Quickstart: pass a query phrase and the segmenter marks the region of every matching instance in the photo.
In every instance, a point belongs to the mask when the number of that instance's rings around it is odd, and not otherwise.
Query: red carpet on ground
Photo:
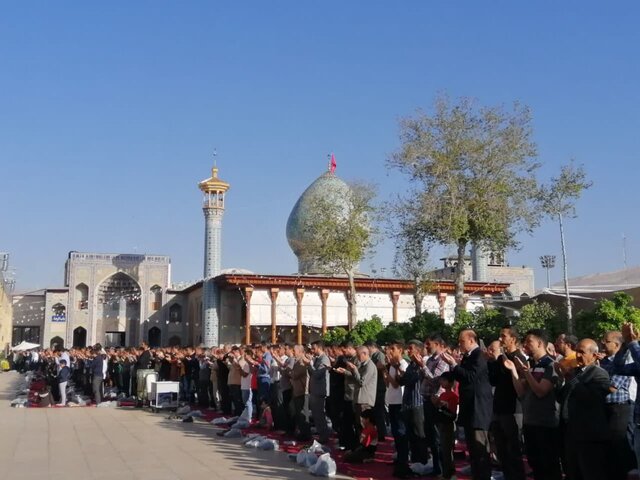
[[[380,480],[391,480],[395,479],[392,474],[393,471],[392,458],[394,451],[392,440],[389,436],[385,442],[379,442],[377,449],[375,458],[373,462],[360,464],[350,464],[343,461],[344,453],[335,448],[331,448],[331,456],[336,462],[338,473],[354,477],[358,480],[367,480],[371,479]],[[284,442],[293,439],[283,434],[266,430],[257,426],[253,426],[243,431],[244,436],[251,433],[259,434],[278,441],[280,445],[280,451],[287,454],[291,453],[296,454],[304,447],[308,446],[311,442],[296,442],[295,446],[284,445]],[[204,410],[201,419],[209,422],[215,418],[221,417],[221,414]],[[459,480],[469,480],[472,478],[458,473],[456,475]],[[468,463],[457,461],[456,466],[458,471]],[[194,410],[199,409],[194,406]]]

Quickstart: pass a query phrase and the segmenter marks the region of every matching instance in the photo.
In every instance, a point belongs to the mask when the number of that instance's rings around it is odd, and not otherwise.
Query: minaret
[[[203,209],[205,220],[204,274],[203,289],[203,323],[202,327],[203,335],[202,340],[206,347],[217,346],[219,342],[219,292],[214,279],[221,271],[221,240],[222,222],[225,206],[225,193],[231,186],[218,178],[218,168],[214,165],[211,177],[199,183],[199,188],[204,193]]]

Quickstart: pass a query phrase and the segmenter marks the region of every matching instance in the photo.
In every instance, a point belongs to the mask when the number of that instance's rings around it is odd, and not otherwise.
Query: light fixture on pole
[[[539,257],[543,268],[546,269],[547,281],[547,288],[550,288],[550,269],[554,268],[555,266],[556,256],[554,255],[544,255]]]

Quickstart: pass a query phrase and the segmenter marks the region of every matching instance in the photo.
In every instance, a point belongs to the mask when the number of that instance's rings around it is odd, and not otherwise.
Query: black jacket
[[[491,422],[493,397],[488,372],[487,361],[480,348],[477,348],[469,354],[464,356],[460,364],[453,369],[453,373],[456,379],[460,384],[459,388],[460,408],[458,419],[459,424],[463,427],[484,430],[488,430]]]
[[[567,433],[577,441],[607,441],[609,429],[605,404],[605,398],[609,392],[610,378],[607,372],[599,366],[591,365],[579,371],[573,379],[564,383],[560,391],[561,407],[561,417],[566,426]]]
[[[493,401],[493,413],[498,414],[514,414],[518,409],[518,398],[513,384],[511,371],[504,367],[505,355],[501,355],[497,360],[488,361],[489,378],[491,385],[495,387]],[[519,350],[509,354],[505,356],[514,362],[517,356],[524,363],[528,362],[526,358]]]

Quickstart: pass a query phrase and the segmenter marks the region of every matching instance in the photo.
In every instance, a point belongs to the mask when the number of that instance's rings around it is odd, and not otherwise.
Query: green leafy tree
[[[532,139],[531,115],[527,107],[515,104],[509,112],[501,106],[479,107],[472,100],[464,98],[453,104],[445,95],[436,99],[432,114],[420,112],[400,122],[401,149],[388,160],[389,165],[408,175],[413,188],[397,202],[396,210],[407,214],[428,239],[444,245],[456,245],[458,261],[455,276],[456,314],[466,309],[464,294],[465,270],[464,258],[469,244],[476,244],[498,251],[517,246],[516,235],[523,231],[530,231],[537,223],[539,216],[536,203],[538,188],[534,173],[539,166],[533,160],[536,155],[536,147]]]
[[[571,163],[562,167],[559,176],[552,178],[550,183],[539,190],[539,199],[543,212],[550,218],[558,221],[563,261],[563,274],[566,303],[567,331],[573,334],[574,326],[568,279],[568,267],[566,245],[564,229],[564,222],[566,218],[576,218],[575,204],[585,190],[592,186],[592,182],[588,180],[583,167]]]
[[[371,319],[359,321],[348,333],[347,338],[355,344],[360,345],[367,341],[376,341],[378,334],[384,329],[384,325],[380,317],[373,315]]]
[[[322,337],[323,341],[328,344],[339,344],[346,340],[349,332],[345,328],[339,327],[333,327],[335,328],[328,329],[326,333]]]
[[[440,334],[447,343],[452,342],[452,326],[445,323],[437,314],[429,312],[422,312],[421,315],[414,317],[408,322],[397,323],[393,322],[389,324],[378,334],[377,339],[380,344],[388,344],[392,341],[397,340],[402,340],[406,342],[412,339],[425,340],[429,335],[436,334]]]
[[[373,186],[362,184],[351,184],[349,189],[343,191],[337,190],[330,195],[314,197],[312,209],[314,215],[305,218],[302,229],[307,239],[304,255],[321,269],[322,273],[332,274],[339,273],[347,276],[349,283],[347,299],[349,306],[349,327],[353,328],[357,322],[357,302],[355,282],[356,266],[367,256],[371,254],[375,244],[376,232],[374,219],[376,212],[373,202],[375,192]]]
[[[413,292],[415,311],[415,316],[420,316],[422,312],[422,301],[433,285],[429,263],[429,257],[430,243],[424,233],[406,214],[399,217],[397,229],[395,236],[396,243],[395,247],[394,272],[398,277],[411,280],[413,284]]]
[[[457,317],[453,325],[452,333],[453,339],[457,342],[459,334],[462,330],[470,329],[474,330],[480,339],[487,343],[498,338],[501,328],[509,322],[503,312],[498,309],[481,307],[472,312],[462,311]]]
[[[576,317],[576,332],[580,338],[591,338],[597,341],[600,340],[607,331],[620,331],[623,323],[630,322],[640,329],[640,309],[632,305],[633,297],[623,292],[618,292],[610,299],[603,299],[596,303],[596,307],[591,311],[581,311]]]
[[[535,329],[542,329],[546,330],[550,338],[554,338],[561,333],[560,329],[561,320],[557,310],[548,303],[534,301],[533,303],[523,306],[520,311],[520,316],[514,322],[520,335],[524,335],[528,330]]]

